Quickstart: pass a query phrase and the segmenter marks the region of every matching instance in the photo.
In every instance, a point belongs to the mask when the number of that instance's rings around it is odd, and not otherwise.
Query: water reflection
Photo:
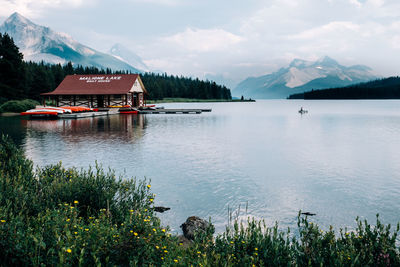
[[[16,145],[21,146],[24,142],[26,135],[26,131],[24,125],[20,119],[20,116],[4,116],[0,115],[0,134],[8,135],[15,143]]]
[[[28,136],[26,143],[30,142],[29,138],[34,138],[38,135],[45,134],[58,134],[64,140],[67,142],[78,142],[86,140],[89,138],[111,140],[119,139],[117,140],[130,143],[135,142],[143,136],[146,127],[147,121],[145,116],[133,114],[127,114],[125,115],[115,115],[104,117],[85,118],[77,119],[45,120],[21,120],[22,126],[28,129]]]
[[[400,145],[398,138],[400,131],[400,101],[280,101],[259,101],[255,103],[167,104],[166,107],[213,108],[211,113],[187,115],[121,115],[73,120],[40,121],[0,118],[0,130],[10,133],[19,140],[29,157],[38,165],[46,165],[63,161],[63,165],[86,168],[96,161],[121,173],[126,173],[125,177],[151,178],[153,192],[157,194],[156,204],[171,207],[171,210],[161,215],[162,221],[178,231],[181,223],[189,216],[211,217],[218,230],[223,230],[228,220],[228,207],[234,209],[249,202],[248,215],[266,219],[269,225],[279,220],[281,227],[296,227],[296,219],[299,209],[318,214],[313,219],[326,229],[330,223],[338,227],[354,226],[354,217],[359,216],[373,221],[378,212],[384,222],[394,224],[399,222],[400,198]],[[301,117],[298,113],[299,106],[307,108],[309,113]]]

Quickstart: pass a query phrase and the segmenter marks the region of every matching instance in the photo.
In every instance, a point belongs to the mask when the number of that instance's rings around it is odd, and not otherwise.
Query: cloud
[[[360,29],[360,26],[352,22],[348,21],[334,21],[329,23],[315,28],[309,29],[297,34],[289,36],[288,37],[289,40],[300,39],[307,39],[311,40],[313,39],[320,38],[323,36],[329,36],[333,34],[338,35],[338,33],[350,32],[351,33],[358,33]],[[334,37],[338,37],[340,36],[336,36]]]
[[[183,32],[181,32],[168,37],[164,37],[164,41],[181,47],[189,51],[204,52],[217,51],[221,51],[228,48],[233,45],[237,44],[244,40],[243,37],[236,35],[222,29],[196,29],[188,28]]]
[[[0,0],[0,5],[1,7],[0,12],[0,16],[8,17],[10,15],[15,12],[18,12],[25,16],[32,18],[36,18],[41,16],[47,9],[52,8],[76,8],[93,2],[93,0],[33,0]]]
[[[177,6],[185,3],[185,1],[183,0],[131,0],[131,2],[136,3],[152,4],[168,6]]]

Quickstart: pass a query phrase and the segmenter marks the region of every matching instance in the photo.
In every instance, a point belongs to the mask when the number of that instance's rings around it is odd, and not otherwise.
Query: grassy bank
[[[299,235],[294,235],[289,231],[279,231],[277,225],[269,227],[262,222],[251,220],[244,226],[237,223],[223,233],[213,237],[211,230],[198,236],[189,247],[182,246],[176,236],[170,234],[168,228],[164,228],[153,211],[154,196],[151,191],[151,187],[147,180],[123,179],[116,177],[113,171],[105,172],[99,165],[88,170],[66,169],[60,164],[33,169],[33,163],[4,136],[0,141],[0,266],[31,266],[48,265],[73,266],[252,266],[400,266],[399,247],[395,244],[399,227],[393,230],[387,225],[382,225],[378,219],[374,227],[359,220],[353,231],[336,233],[332,230],[322,232],[317,225],[311,223],[305,218],[299,217],[298,224]]]
[[[255,100],[251,100],[229,99],[202,99],[184,98],[165,98],[161,100],[147,100],[148,105],[149,104],[168,103],[194,103],[198,102],[202,103],[213,102],[255,102]]]

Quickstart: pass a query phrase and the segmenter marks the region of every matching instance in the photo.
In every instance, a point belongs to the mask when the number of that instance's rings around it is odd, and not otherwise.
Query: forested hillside
[[[6,34],[0,34],[0,104],[8,100],[15,99],[31,99],[40,100],[40,94],[54,90],[60,83],[66,75],[77,74],[125,74],[130,72],[123,70],[114,72],[110,69],[99,69],[95,67],[91,67],[73,66],[70,62],[64,65],[28,62],[23,61],[23,56],[11,38]],[[148,99],[161,99],[169,97],[209,99],[231,99],[231,93],[229,89],[224,86],[218,85],[214,82],[162,74],[146,73],[141,75],[143,81],[146,88],[149,93]]]
[[[294,94],[288,97],[290,99],[400,99],[400,77],[390,77],[388,78],[380,79],[364,83],[357,84],[345,87],[333,88],[328,89],[314,90],[298,94]]]

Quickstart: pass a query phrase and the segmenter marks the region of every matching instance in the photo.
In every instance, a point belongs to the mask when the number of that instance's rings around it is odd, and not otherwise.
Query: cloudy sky
[[[67,33],[80,42],[105,53],[114,43],[121,43],[139,55],[150,68],[165,71],[172,74],[214,78],[220,77],[237,82],[249,76],[256,76],[272,72],[287,65],[294,58],[314,60],[326,55],[335,59],[343,65],[363,64],[371,67],[382,76],[399,75],[400,69],[400,0],[222,0],[115,0],[111,1],[93,0],[0,0],[0,23],[16,11],[38,24],[50,27],[54,30]]]

